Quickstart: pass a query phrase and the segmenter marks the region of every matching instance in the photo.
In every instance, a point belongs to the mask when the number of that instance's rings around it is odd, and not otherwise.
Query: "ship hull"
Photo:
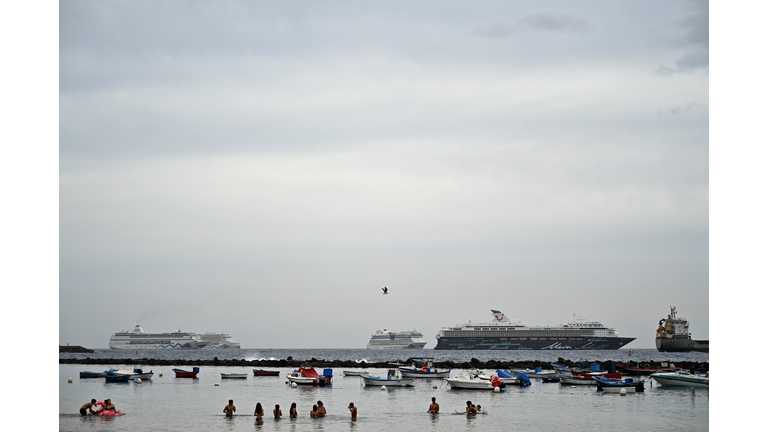
[[[656,347],[659,352],[688,352],[693,351],[709,353],[709,341],[686,339],[680,339],[656,338]]]
[[[554,341],[550,338],[534,340],[512,340],[501,338],[460,338],[456,337],[446,338],[439,338],[435,350],[617,350],[634,340],[636,338],[622,337],[603,338],[599,337],[585,337],[580,340],[574,340],[570,338],[558,338]]]

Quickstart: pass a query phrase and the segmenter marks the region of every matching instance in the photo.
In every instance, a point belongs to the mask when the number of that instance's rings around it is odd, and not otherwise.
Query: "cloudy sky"
[[[246,348],[364,348],[375,329],[422,331],[430,349],[441,326],[489,319],[491,307],[531,325],[566,323],[577,315],[615,327],[620,335],[637,337],[630,348],[652,348],[655,328],[673,304],[690,322],[694,338],[709,339],[709,10],[706,2],[622,1],[337,2],[64,1],[59,2],[59,342],[105,349],[111,333],[140,323],[146,331],[227,331]],[[117,300],[114,307],[82,307]]]

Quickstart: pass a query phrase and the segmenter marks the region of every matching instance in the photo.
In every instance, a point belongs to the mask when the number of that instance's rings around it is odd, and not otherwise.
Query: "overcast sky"
[[[106,349],[111,333],[141,324],[146,331],[228,332],[246,348],[364,348],[375,329],[422,331],[432,349],[438,329],[465,321],[489,321],[491,307],[531,325],[565,324],[577,315],[601,321],[624,335],[638,338],[629,348],[653,348],[655,329],[672,304],[689,320],[694,339],[709,339],[709,11],[706,1],[624,1],[328,2],[64,1],[59,6],[59,343]],[[82,307],[109,300],[113,307]]]

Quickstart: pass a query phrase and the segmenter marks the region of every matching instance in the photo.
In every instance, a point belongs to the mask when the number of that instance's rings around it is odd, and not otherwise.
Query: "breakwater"
[[[400,362],[396,360],[381,362],[352,361],[348,360],[328,360],[312,358],[308,360],[295,360],[291,357],[284,359],[265,359],[251,360],[225,359],[221,360],[216,357],[209,360],[197,359],[193,360],[177,359],[124,358],[94,359],[89,357],[82,359],[60,359],[59,364],[119,365],[117,364],[156,366],[205,366],[228,367],[255,367],[296,368],[302,365],[310,364],[316,367],[339,368],[388,368],[412,364],[411,361]],[[499,361],[493,360],[483,361],[474,358],[466,362],[440,361],[434,362],[435,367],[442,369],[532,369],[539,367],[546,369],[551,369],[551,364],[546,362],[537,360],[529,361]],[[640,363],[630,362],[614,362],[618,366],[649,368],[657,368],[662,367],[662,362],[649,361]],[[695,362],[685,361],[675,363],[675,366],[688,370],[695,368],[709,369],[708,362]],[[568,367],[578,367],[578,362],[561,358],[556,363]],[[584,365],[597,364],[603,369],[607,369],[611,361],[595,362],[584,361]]]

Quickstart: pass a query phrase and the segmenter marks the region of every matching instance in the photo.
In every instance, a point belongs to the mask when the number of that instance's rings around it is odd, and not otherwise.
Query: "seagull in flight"
[[[388,294],[388,290],[387,287],[383,287],[382,290],[384,295]]]

